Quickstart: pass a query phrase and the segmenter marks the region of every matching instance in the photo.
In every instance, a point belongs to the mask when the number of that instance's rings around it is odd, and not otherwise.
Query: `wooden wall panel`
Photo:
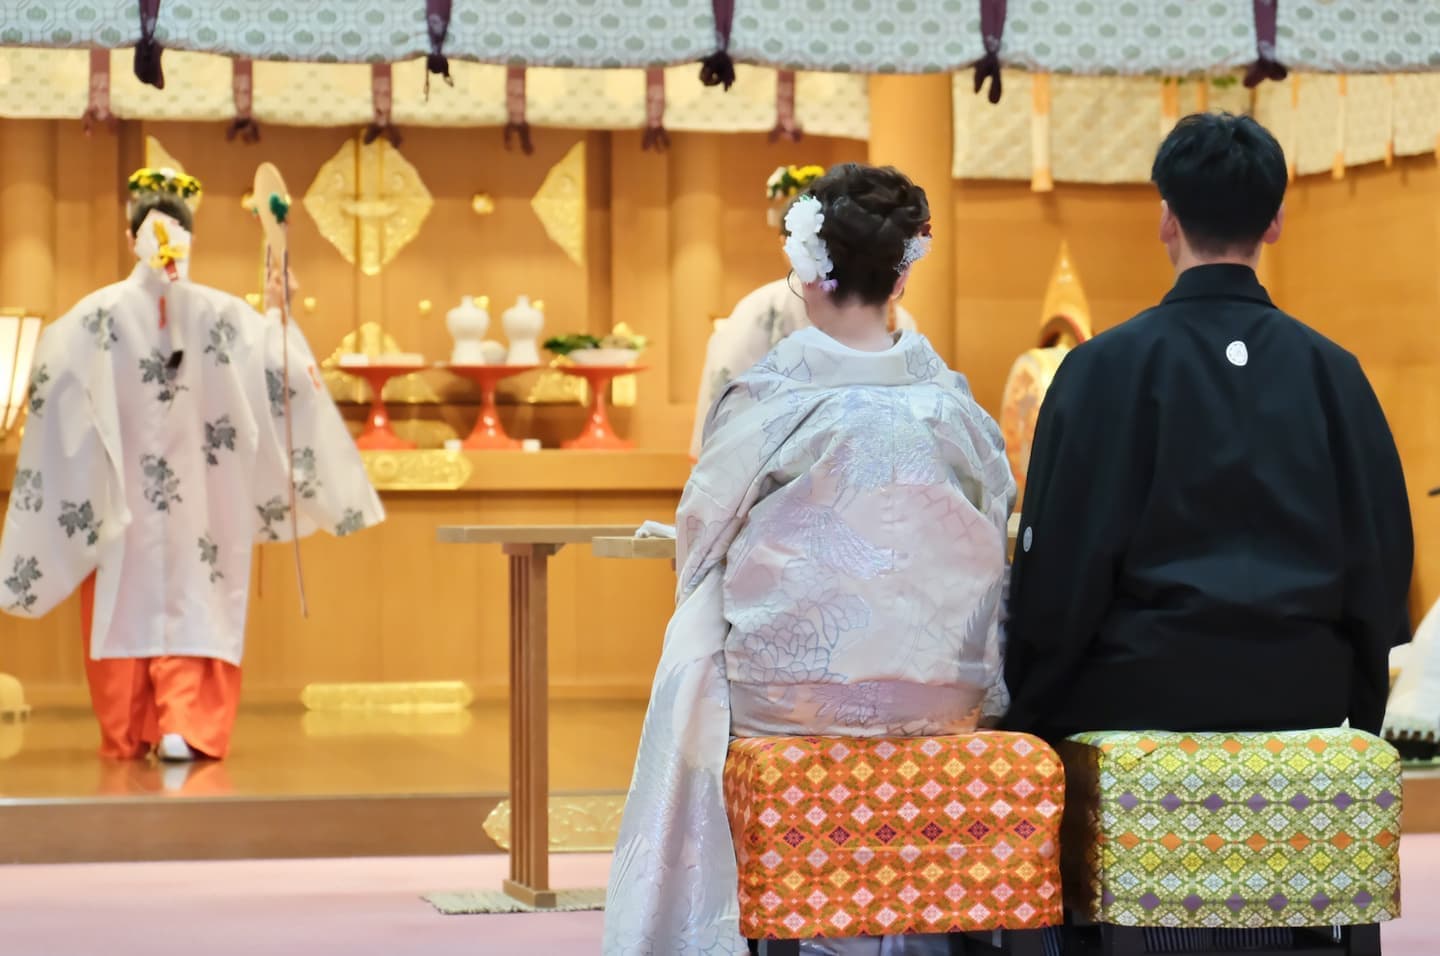
[[[677,491],[479,492],[386,494],[387,522],[344,542],[321,534],[302,543],[309,616],[302,619],[290,546],[269,545],[257,552],[247,632],[244,694],[248,702],[297,702],[300,689],[312,682],[465,680],[483,697],[504,697],[508,680],[508,565],[498,546],[442,545],[436,541],[436,527],[447,524],[626,524],[674,514]],[[674,595],[674,576],[667,561],[603,561],[583,547],[570,547],[551,560],[551,677],[557,695],[643,699],[647,693]],[[0,668],[21,678],[34,704],[80,703],[84,698],[77,597],[39,621],[0,617]]]
[[[867,144],[819,138],[771,144],[764,135],[679,134],[670,153],[643,152],[639,134],[536,130],[536,155],[505,151],[497,130],[429,130],[408,128],[402,148],[434,193],[436,208],[417,241],[377,278],[360,277],[300,214],[293,230],[298,275],[319,311],[300,318],[316,351],[326,355],[359,318],[383,318],[404,346],[442,360],[450,350],[443,314],[464,293],[491,295],[494,322],[520,292],[546,300],[550,331],[604,330],[622,319],[653,339],[636,406],[616,417],[642,447],[680,452],[689,441],[697,373],[711,320],[756,286],[785,274],[777,240],[765,217],[764,179],[776,164],[864,159]],[[317,539],[305,545],[313,616],[301,622],[285,550],[266,550],[251,615],[247,693],[284,698],[308,681],[463,678],[496,695],[505,682],[505,563],[496,550],[440,547],[432,539],[436,523],[636,520],[671,514],[680,490],[491,491],[390,497],[391,522],[353,542]],[[1423,608],[1440,595],[1440,504],[1420,496],[1440,479],[1440,414],[1436,315],[1440,315],[1440,172],[1429,158],[1352,171],[1346,180],[1305,179],[1292,189],[1285,238],[1267,256],[1263,272],[1280,304],[1360,356],[1388,412],[1413,486],[1420,557],[1415,600]],[[321,165],[354,131],[267,127],[260,146],[228,145],[218,124],[132,124],[85,139],[77,123],[0,123],[0,199],[8,212],[0,241],[0,305],[25,305],[55,315],[87,291],[128,270],[121,217],[124,175],[140,161],[144,134],[156,135],[208,187],[196,237],[196,279],[244,294],[259,287],[260,234],[240,202],[259,160],[279,162],[299,199]],[[1037,196],[1023,183],[954,183],[954,364],[968,375],[981,402],[995,412],[1010,362],[1035,341],[1044,291],[1060,241],[1067,240],[1101,330],[1158,301],[1172,281],[1155,233],[1159,202],[1150,187],[1061,187]],[[673,580],[664,562],[599,562],[567,549],[554,565],[553,659],[557,693],[607,695],[644,693],[672,599]],[[35,624],[0,616],[0,663],[43,693],[76,696],[82,686],[74,602]],[[585,267],[573,264],[546,237],[529,204],[550,166],[582,139],[588,145],[589,245]],[[469,206],[476,191],[495,198],[495,214],[479,218]],[[544,409],[508,417],[528,429],[546,414]],[[422,297],[435,303],[428,319],[415,308]]]

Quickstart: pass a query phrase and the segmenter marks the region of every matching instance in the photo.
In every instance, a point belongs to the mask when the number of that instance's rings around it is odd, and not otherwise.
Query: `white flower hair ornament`
[[[924,231],[906,241],[902,257],[895,270],[903,275],[918,261],[929,253],[932,242],[928,224]]]
[[[826,245],[820,234],[825,218],[820,201],[812,196],[801,196],[792,203],[784,219],[787,236],[783,247],[797,277],[806,285],[818,284],[823,291],[834,292],[839,283],[831,277],[834,267]]]

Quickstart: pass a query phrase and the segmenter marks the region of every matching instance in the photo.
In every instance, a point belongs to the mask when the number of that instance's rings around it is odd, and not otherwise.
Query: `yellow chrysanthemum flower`
[[[129,189],[136,192],[143,191],[169,192],[187,199],[202,193],[202,186],[199,180],[192,176],[168,170],[159,170],[146,167],[136,171],[128,180]]]

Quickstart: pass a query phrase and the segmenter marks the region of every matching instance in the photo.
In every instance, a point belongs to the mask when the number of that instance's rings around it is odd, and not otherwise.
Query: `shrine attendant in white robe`
[[[610,956],[672,956],[746,953],[738,928],[738,876],[722,792],[722,773],[730,736],[809,734],[852,736],[952,734],[974,730],[983,713],[1003,710],[999,613],[1014,485],[998,427],[921,334],[886,331],[886,308],[929,245],[928,207],[923,191],[895,170],[849,165],[830,170],[788,212],[786,249],[813,325],[782,340],[765,359],[726,387],[707,420],[703,448],[677,512],[678,598],[659,661],[611,873],[603,950]],[[947,953],[944,938],[910,937],[884,941],[888,953]],[[882,940],[828,940],[815,952],[878,953]]]
[[[1394,648],[1389,664],[1400,672],[1388,699],[1384,720],[1383,735],[1395,744],[1405,758],[1432,760],[1440,751],[1440,601],[1426,613],[1415,633],[1413,643]]]
[[[318,527],[340,536],[380,523],[385,515],[345,426],[316,372],[314,358],[295,324],[283,329],[277,310],[262,317],[241,300],[186,279],[191,213],[180,194],[199,191],[192,179],[147,169],[133,177],[130,225],[140,262],[128,278],[89,295],[42,332],[29,391],[28,421],[0,547],[0,607],[14,615],[38,618],[81,587],[89,682],[105,757],[141,758],[158,746],[164,759],[221,758],[228,749],[238,698],[253,544],[291,537],[291,472],[285,432],[287,410],[293,430],[296,525],[302,534]]]
[[[716,399],[732,381],[757,363],[784,338],[811,325],[803,300],[785,277],[763,285],[742,298],[727,318],[718,321],[707,343],[706,355],[697,398],[690,450],[692,461],[699,458],[705,419]],[[894,300],[888,302],[887,323],[889,330],[917,331],[914,317]],[[772,198],[793,202],[798,192],[776,194],[775,180],[772,176]],[[789,178],[788,183],[799,182]]]

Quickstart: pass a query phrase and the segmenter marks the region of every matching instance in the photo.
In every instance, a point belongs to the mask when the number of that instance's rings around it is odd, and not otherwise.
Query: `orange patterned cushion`
[[[928,738],[748,738],[732,742],[725,770],[725,795],[738,860],[741,931],[746,938],[804,939],[1037,928],[1062,922],[1058,838],[1064,798],[1063,766],[1054,751],[1037,738],[1003,732]]]

